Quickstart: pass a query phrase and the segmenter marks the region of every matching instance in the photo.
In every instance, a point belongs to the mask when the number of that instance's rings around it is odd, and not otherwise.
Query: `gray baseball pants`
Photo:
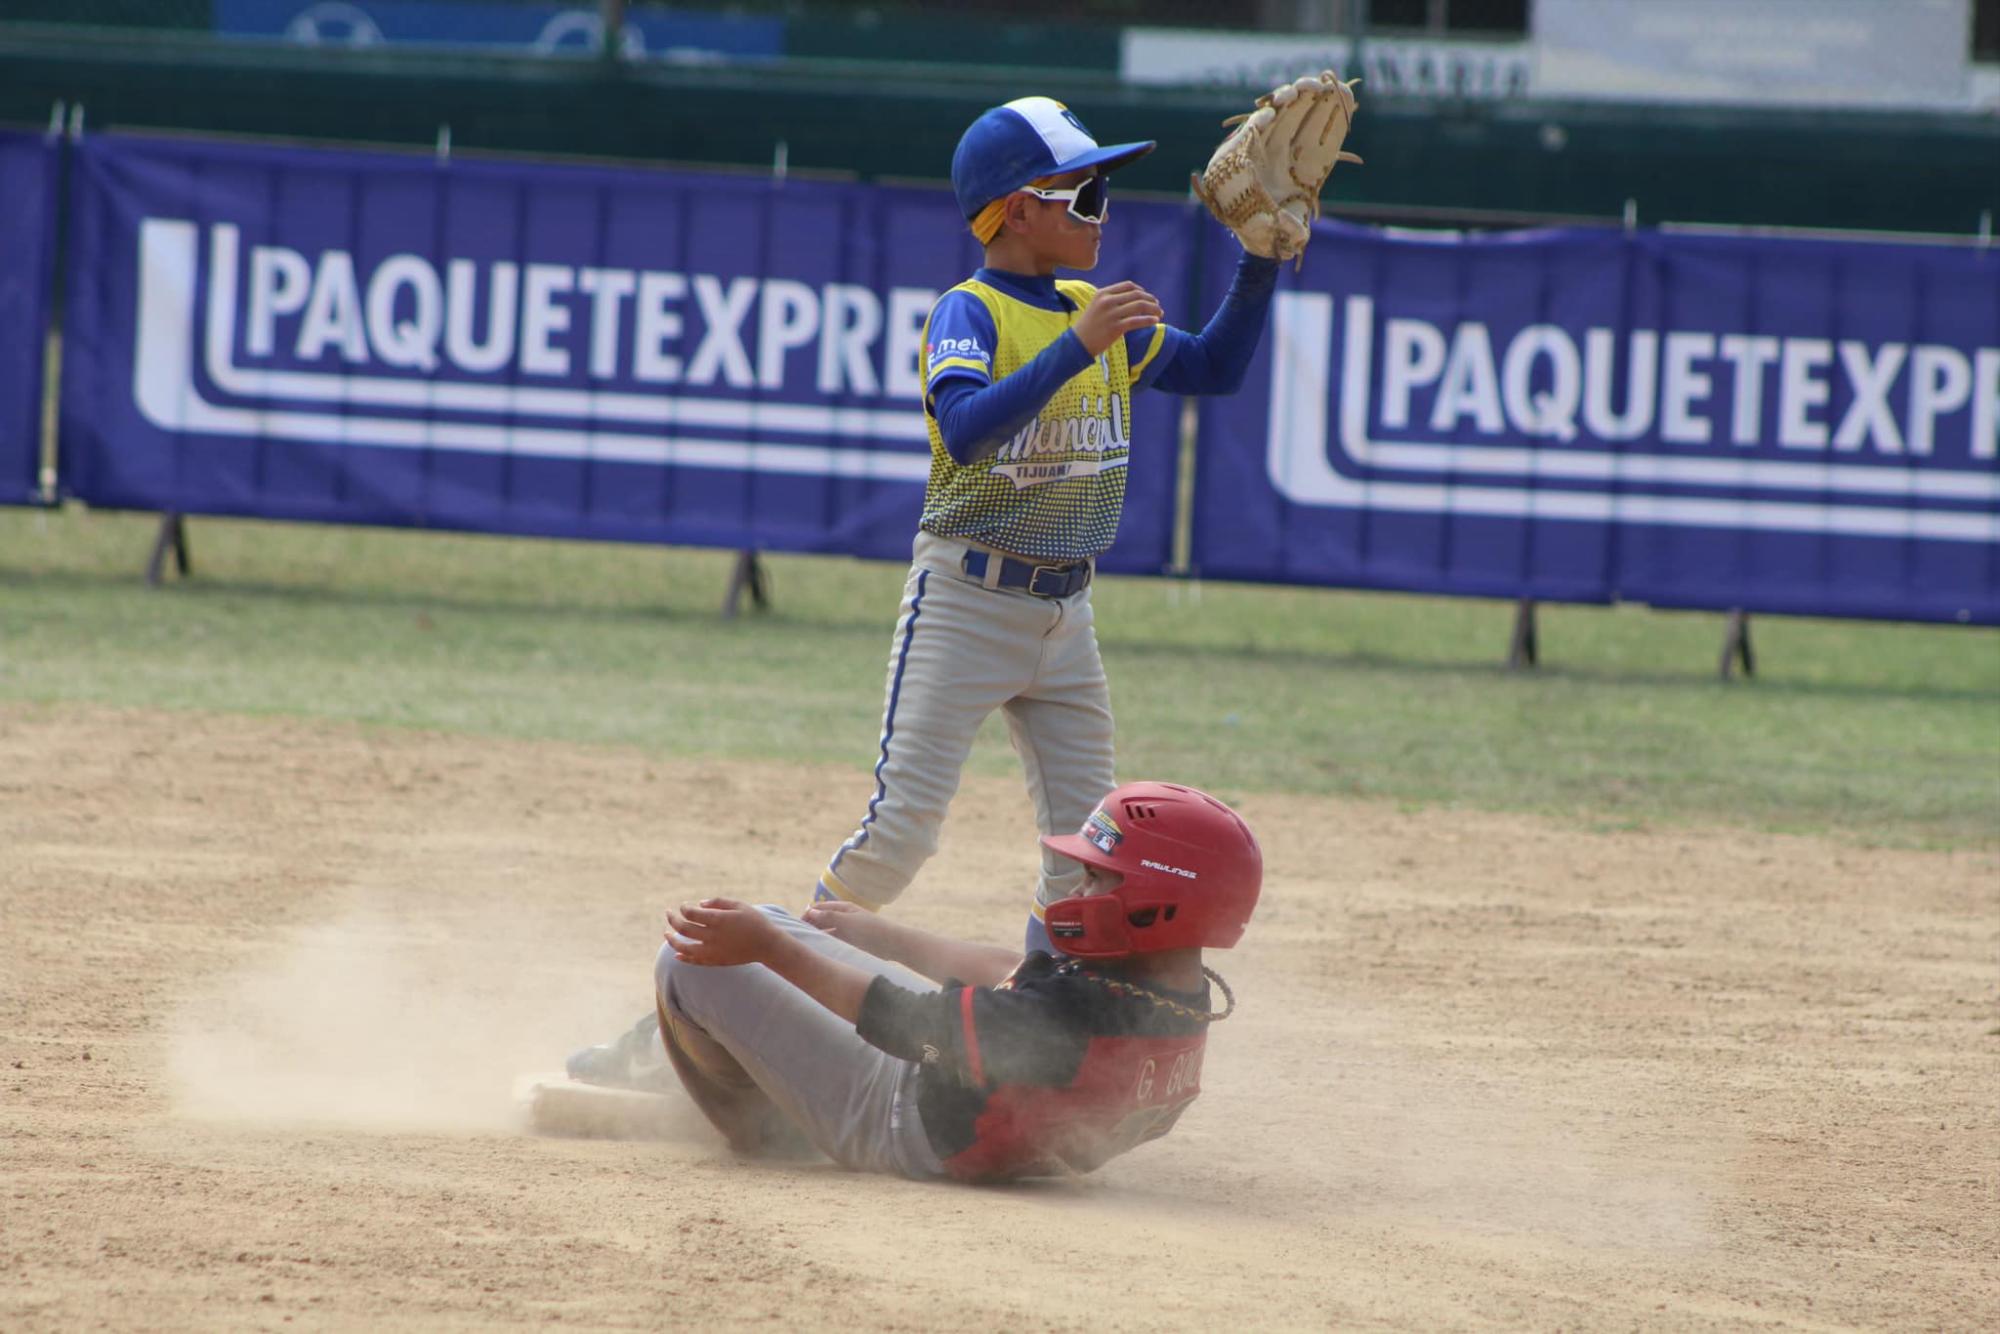
[[[861,1039],[852,1025],[761,964],[718,967],[681,963],[670,945],[663,946],[656,963],[657,991],[666,1050],[692,1099],[740,1152],[770,1152],[792,1148],[799,1138],[843,1167],[926,1180],[946,1175],[921,1124],[916,1102],[918,1065],[889,1055]],[[824,954],[914,990],[937,990],[937,984],[835,938],[772,905],[763,910],[781,929]]]
[[[992,549],[919,531],[890,658],[875,794],[858,829],[837,852],[821,879],[821,894],[878,908],[894,900],[937,849],[940,830],[978,729],[996,708],[1003,711],[1023,766],[1039,829],[1044,834],[1075,832],[1115,783],[1112,716],[1108,687],[1095,635],[1089,586],[1061,600],[986,585],[967,576],[960,562],[968,549]],[[1044,850],[1034,911],[1079,889],[1081,868]]]

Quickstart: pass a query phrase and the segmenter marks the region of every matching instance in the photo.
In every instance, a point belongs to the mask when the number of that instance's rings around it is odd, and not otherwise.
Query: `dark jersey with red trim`
[[[1103,977],[1076,963],[1036,951],[995,989],[949,985],[939,992],[916,993],[878,976],[866,992],[856,1029],[865,1040],[893,1055],[921,1063],[918,1106],[930,1142],[949,1173],[962,1179],[981,1180],[1089,1171],[1138,1144],[1165,1134],[1197,1094],[1207,1025],[1204,1020],[1108,985]],[[1209,1008],[1206,982],[1199,993],[1165,993],[1197,1013]]]

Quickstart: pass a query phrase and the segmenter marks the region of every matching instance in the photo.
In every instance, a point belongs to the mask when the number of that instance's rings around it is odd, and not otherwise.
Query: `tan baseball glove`
[[[1338,161],[1360,163],[1362,159],[1341,149],[1358,105],[1351,89],[1358,79],[1342,82],[1333,71],[1304,76],[1259,98],[1254,111],[1223,122],[1236,127],[1215,151],[1204,171],[1191,177],[1194,193],[1252,254],[1280,260],[1301,257],[1309,238],[1311,222],[1319,216],[1319,192]]]

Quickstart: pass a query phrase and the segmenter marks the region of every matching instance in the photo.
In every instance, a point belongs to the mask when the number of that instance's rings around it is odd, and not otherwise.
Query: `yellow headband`
[[[976,238],[984,245],[990,245],[1002,228],[1005,218],[1006,202],[1013,192],[1006,194],[986,204],[971,222],[970,227]],[[1034,179],[1026,184],[1041,188],[1051,188],[1057,178],[1053,176]]]

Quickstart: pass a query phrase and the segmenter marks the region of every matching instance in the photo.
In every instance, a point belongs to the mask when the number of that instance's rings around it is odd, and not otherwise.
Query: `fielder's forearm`
[[[1241,258],[1230,289],[1200,334],[1171,331],[1169,347],[1161,352],[1162,366],[1150,382],[1152,388],[1176,394],[1228,394],[1239,389],[1258,345],[1277,282],[1280,264],[1245,252]]]
[[[944,446],[956,462],[967,465],[989,455],[1030,422],[1062,387],[1094,360],[1072,330],[1067,330],[1027,364],[998,380],[982,385],[975,377],[953,374],[938,381],[932,388],[931,404]]]

